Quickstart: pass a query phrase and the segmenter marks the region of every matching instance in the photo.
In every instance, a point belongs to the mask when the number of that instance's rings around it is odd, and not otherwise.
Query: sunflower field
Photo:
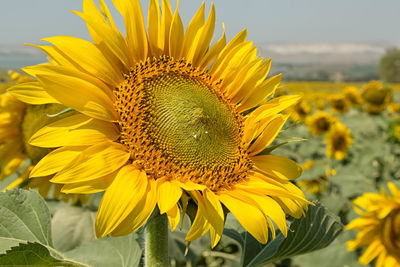
[[[73,11],[87,26],[91,40],[61,35],[42,39],[39,45],[30,45],[47,55],[47,61],[1,73],[0,96],[0,266],[72,266],[77,267],[196,266],[339,267],[352,266],[400,267],[400,85],[373,80],[360,83],[288,82],[281,73],[271,73],[271,59],[262,57],[244,29],[228,40],[223,23],[221,35],[215,37],[216,17],[214,3],[206,16],[205,3],[201,4],[187,26],[183,26],[178,3],[175,11],[168,0],[150,0],[147,10],[142,9],[139,0],[116,0],[112,2],[126,26],[121,31],[114,20],[115,15],[104,1],[83,0],[83,11]]]

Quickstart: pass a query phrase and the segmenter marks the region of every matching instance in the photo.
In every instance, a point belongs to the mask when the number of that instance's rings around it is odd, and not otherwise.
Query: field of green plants
[[[227,217],[223,236],[216,248],[210,249],[210,238],[206,236],[189,243],[183,241],[190,226],[189,218],[185,217],[180,227],[169,235],[170,266],[277,266],[298,267],[317,266],[325,267],[340,266],[363,266],[358,263],[362,250],[348,251],[345,243],[356,237],[357,231],[343,230],[343,226],[360,216],[353,209],[353,200],[367,192],[380,192],[381,188],[387,189],[388,181],[400,187],[400,118],[398,85],[385,85],[373,82],[385,89],[390,96],[390,101],[380,103],[379,111],[370,108],[364,93],[371,84],[301,83],[283,83],[277,91],[276,95],[299,94],[304,96],[294,108],[286,110],[291,119],[286,123],[282,131],[266,153],[270,153],[290,158],[303,166],[304,172],[295,182],[316,206],[310,206],[305,218],[298,220],[288,218],[289,230],[287,239],[278,231],[274,240],[270,234],[270,241],[263,246],[250,236],[230,213]],[[33,191],[10,191],[1,194],[0,216],[4,225],[12,223],[14,232],[6,233],[10,238],[1,238],[0,252],[25,240],[26,245],[13,249],[14,257],[9,253],[0,257],[0,266],[16,264],[23,255],[29,259],[26,263],[44,262],[49,265],[76,266],[136,266],[142,264],[143,230],[127,236],[97,240],[94,231],[95,220],[102,193],[95,194],[88,199],[65,198],[61,200],[50,191],[45,202]],[[23,176],[24,168],[32,162],[28,158],[17,172],[0,180],[0,189],[4,190]],[[312,117],[321,112],[332,119],[330,129],[313,122]],[[342,154],[329,153],[328,149],[334,149],[338,139],[348,140],[345,145],[336,147]],[[18,187],[42,189],[26,179]],[[333,125],[340,123],[347,131],[333,134]],[[1,85],[3,91],[14,82],[5,76]],[[346,88],[356,88],[353,98],[346,95]],[[344,103],[338,105],[331,99],[342,95]],[[323,128],[316,134],[318,126]],[[17,199],[18,205],[11,203]],[[4,234],[0,228],[0,236]]]

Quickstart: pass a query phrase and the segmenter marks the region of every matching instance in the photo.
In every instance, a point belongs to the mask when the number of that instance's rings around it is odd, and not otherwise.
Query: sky
[[[333,0],[249,0],[245,1],[233,0],[215,0],[217,21],[216,28],[216,34],[218,38],[221,34],[222,22],[225,23],[228,40],[244,28],[248,28],[248,39],[253,40],[257,43],[300,43],[321,42],[400,43],[400,0]],[[25,43],[31,43],[38,44],[41,38],[58,35],[69,35],[90,39],[85,25],[79,17],[68,11],[71,10],[82,11],[82,0],[0,0],[0,45],[21,45]],[[186,27],[191,18],[201,4],[201,0],[181,0],[179,9],[184,24]],[[141,1],[145,16],[147,12],[148,1]],[[120,29],[123,29],[123,20],[118,16],[117,23]],[[206,0],[207,15],[211,5],[211,1]],[[174,10],[177,4],[174,0],[171,4]],[[105,0],[108,5],[112,7],[111,0]],[[117,11],[112,10],[113,15],[118,15]]]

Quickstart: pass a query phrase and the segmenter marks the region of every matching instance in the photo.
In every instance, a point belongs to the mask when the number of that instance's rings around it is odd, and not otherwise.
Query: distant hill
[[[284,80],[309,80],[362,81],[378,78],[377,67],[379,60],[387,48],[397,45],[380,43],[375,44],[353,43],[343,43],[265,43],[257,44],[260,50],[260,54],[267,58],[272,57],[272,64],[271,73],[284,73]],[[38,64],[46,61],[46,56],[38,49],[29,46],[19,45],[0,45],[0,69],[18,69],[28,65]]]
[[[273,62],[271,70],[272,73],[284,73],[284,79],[289,80],[310,80],[361,81],[373,79],[378,79],[377,67],[380,59],[387,48],[397,46],[397,44],[386,44],[382,43],[378,44],[348,43],[276,43],[266,44],[264,43],[259,46],[261,50],[261,55],[268,58],[271,57]]]
[[[46,61],[46,55],[38,49],[33,47],[21,45],[0,45],[0,68],[5,69],[17,69],[21,68],[25,66],[41,63]]]

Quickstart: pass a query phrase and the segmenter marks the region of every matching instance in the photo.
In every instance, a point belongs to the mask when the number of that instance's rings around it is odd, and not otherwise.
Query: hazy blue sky
[[[246,27],[249,33],[248,38],[257,42],[329,42],[333,41],[368,42],[379,42],[400,43],[400,0],[328,0],[257,0],[240,1],[236,0],[215,0],[217,19],[217,34],[220,35],[222,21],[226,26],[227,34],[229,39],[242,29]],[[73,14],[68,10],[81,10],[82,0],[0,0],[0,44],[38,43],[39,38],[57,35],[72,35],[88,39],[88,35],[85,25],[79,17]],[[201,3],[201,1],[195,0],[180,0],[180,12],[185,27]],[[141,1],[145,14],[147,14],[148,1]],[[207,11],[209,10],[211,1],[206,0]],[[122,19],[117,19],[117,23],[123,28]],[[173,0],[172,5],[174,9],[176,4]],[[105,0],[111,7],[111,1]]]

